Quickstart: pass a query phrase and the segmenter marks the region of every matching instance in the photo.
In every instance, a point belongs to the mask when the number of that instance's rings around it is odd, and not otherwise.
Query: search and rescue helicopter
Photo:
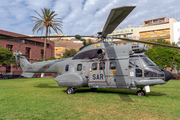
[[[76,88],[87,87],[87,86],[94,90],[98,88],[114,88],[141,89],[137,93],[138,96],[144,96],[147,91],[150,92],[150,86],[165,84],[173,77],[172,73],[166,70],[159,67],[144,54],[145,51],[147,51],[147,46],[143,44],[135,44],[117,45],[111,42],[105,42],[108,38],[107,35],[111,33],[128,15],[136,6],[126,6],[112,9],[107,20],[102,32],[98,33],[99,42],[84,46],[80,50],[74,57],[55,60],[39,62],[31,63],[25,58],[23,53],[15,51],[13,56],[14,56],[19,64],[23,71],[21,75],[25,77],[30,78],[36,73],[56,73],[59,75],[54,79],[58,84],[60,86],[67,87],[67,94],[74,94]],[[119,39],[127,41],[139,42],[149,44],[178,48],[173,46],[163,44],[155,43],[144,41],[136,40],[121,38],[110,38],[112,39]],[[10,38],[0,38],[1,40],[10,39],[21,39],[25,38],[18,37]],[[58,36],[47,36],[50,37],[60,37]],[[145,87],[146,92],[143,89]],[[33,38],[38,38],[36,37],[30,37]]]

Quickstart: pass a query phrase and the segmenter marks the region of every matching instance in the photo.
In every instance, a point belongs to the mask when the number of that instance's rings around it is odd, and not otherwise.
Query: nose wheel
[[[67,94],[75,94],[75,88],[69,87],[67,89]]]
[[[136,96],[145,96],[145,91],[144,90],[140,90],[139,91],[138,90],[136,94],[138,95]]]

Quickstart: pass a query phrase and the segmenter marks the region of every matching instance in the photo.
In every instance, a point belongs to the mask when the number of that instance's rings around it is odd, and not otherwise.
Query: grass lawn
[[[151,88],[151,93],[146,94],[146,96],[140,97],[136,96],[136,91],[125,90],[119,89],[99,89],[95,92],[91,92],[89,88],[81,88],[76,90],[76,94],[68,95],[66,93],[66,87],[59,87],[56,82],[52,79],[32,78],[34,79],[18,79],[0,80],[0,119],[45,119],[86,119],[90,120],[111,119],[165,119],[180,119],[180,81],[170,81],[164,85],[158,85]]]

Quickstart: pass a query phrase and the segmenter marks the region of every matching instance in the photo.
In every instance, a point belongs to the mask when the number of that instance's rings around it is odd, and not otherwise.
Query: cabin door
[[[129,78],[130,82],[129,86],[131,87],[135,87],[136,86],[134,82],[134,80],[142,80],[143,78],[142,64],[141,63],[139,59],[140,58],[133,58],[129,59]]]
[[[98,61],[96,62],[92,62],[90,63],[89,74],[89,82],[106,82],[106,77],[105,66],[106,62],[102,61]]]
[[[123,88],[127,88],[128,84],[129,84],[128,73],[128,63],[129,63],[128,59],[122,59],[118,60],[112,60],[108,61],[108,68],[109,66],[107,75],[108,77],[108,85],[114,87]]]

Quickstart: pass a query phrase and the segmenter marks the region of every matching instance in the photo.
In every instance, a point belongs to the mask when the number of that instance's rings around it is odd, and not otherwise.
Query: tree
[[[93,43],[91,39],[89,39],[89,41],[85,44],[92,44]]]
[[[88,42],[87,43],[85,39],[81,39],[79,40],[83,41],[83,45],[86,46],[86,45],[91,44],[93,43],[91,39],[90,38]]]
[[[146,55],[154,62],[159,66],[159,67],[164,68],[166,69],[170,67],[171,69],[172,70],[176,68],[178,70],[180,70],[180,56],[179,52],[171,48],[165,47],[153,47],[152,49],[148,49],[148,51],[146,51]]]
[[[67,48],[64,54],[63,53],[63,58],[73,57],[77,52],[75,49],[67,50]]]
[[[146,55],[154,62],[160,67],[164,68],[166,69],[170,67],[171,69],[172,70],[176,68],[178,70],[180,70],[180,56],[179,51],[180,50],[166,47],[160,47],[156,45],[152,45],[152,48],[147,51],[146,50]],[[176,46],[178,45],[174,43],[171,44],[169,41],[163,40],[165,39],[159,38],[161,39],[154,40],[150,40],[150,42],[155,42],[165,44]]]
[[[79,35],[75,35],[75,38],[80,40],[81,38],[81,36]]]
[[[58,35],[58,31],[60,31],[62,34],[62,25],[63,21],[62,23],[61,18],[56,18],[54,17],[58,15],[54,13],[56,12],[55,11],[51,11],[50,9],[43,8],[45,9],[41,9],[41,10],[43,14],[44,15],[40,15],[37,11],[35,11],[38,15],[40,18],[34,16],[30,16],[34,18],[33,19],[32,21],[35,21],[35,25],[32,30],[33,31],[33,35],[36,30],[38,34],[39,31],[41,31],[41,34],[45,28],[46,30],[45,36],[48,36],[48,33],[51,33],[51,29],[49,28],[52,28]],[[46,48],[47,38],[45,38],[44,46],[44,50],[43,61],[45,61],[46,57]]]
[[[166,41],[165,39],[161,38],[160,38],[156,40],[147,40],[150,42],[155,42],[163,44],[166,44],[178,47],[178,42],[177,44],[173,42],[174,43],[170,43],[170,41]],[[149,46],[156,47],[160,47],[157,45],[151,45]],[[178,49],[175,50],[180,51]]]
[[[14,56],[12,60],[10,60],[7,64],[7,62],[13,55],[13,53],[12,52],[7,50],[8,49],[4,49],[3,47],[0,47],[0,64],[1,66],[0,67],[5,67],[9,64],[11,64],[15,62]]]
[[[149,40],[149,42],[155,42],[165,44],[171,45],[171,43],[170,42],[165,40],[166,39],[160,38],[156,40]]]
[[[86,40],[81,38],[80,41],[86,41]]]

